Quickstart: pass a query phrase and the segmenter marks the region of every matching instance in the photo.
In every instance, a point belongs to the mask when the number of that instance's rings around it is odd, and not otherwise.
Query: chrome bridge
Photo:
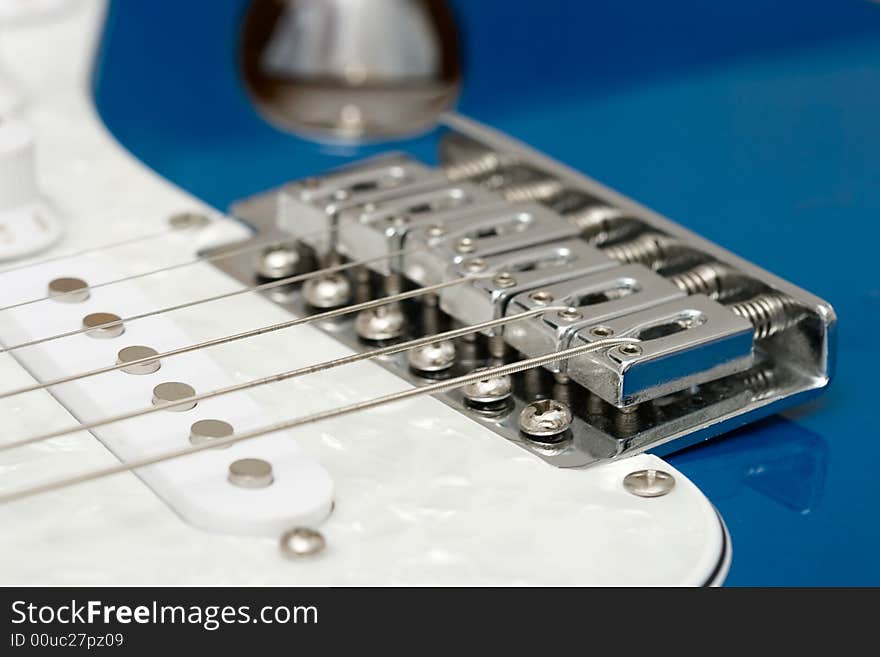
[[[443,289],[323,322],[320,326],[341,341],[361,351],[496,320],[491,327],[376,360],[415,385],[614,337],[630,337],[637,341],[583,354],[503,379],[490,379],[438,395],[444,402],[555,465],[574,468],[649,450],[663,455],[806,400],[828,384],[833,366],[835,313],[827,303],[691,233],[671,221],[505,137],[462,119],[451,118],[438,143],[438,163],[433,167],[399,154],[378,157],[316,177],[295,182],[234,204],[231,212],[254,228],[253,241],[278,239],[260,253],[217,259],[212,262],[245,283],[283,279],[339,264],[331,273],[264,292],[275,302],[299,316],[445,283]],[[238,249],[239,243],[213,252]]]

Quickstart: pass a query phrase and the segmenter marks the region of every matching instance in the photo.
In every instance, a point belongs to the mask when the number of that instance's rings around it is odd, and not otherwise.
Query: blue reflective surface
[[[815,404],[675,455],[670,460],[707,492],[729,525],[735,546],[729,584],[880,585],[878,503],[880,499],[880,434],[875,414],[880,348],[873,336],[880,322],[878,255],[880,208],[880,5],[861,0],[782,1],[744,0],[719,6],[699,0],[619,3],[507,0],[453,1],[464,34],[467,77],[460,110],[520,138],[832,302],[840,315],[838,372],[831,389]],[[150,3],[114,2],[96,76],[95,94],[102,117],[122,143],[154,169],[221,209],[234,199],[378,150],[318,146],[278,132],[258,119],[243,94],[235,68],[234,46],[243,0],[187,2],[156,0]],[[430,160],[434,156],[428,139],[395,144]]]

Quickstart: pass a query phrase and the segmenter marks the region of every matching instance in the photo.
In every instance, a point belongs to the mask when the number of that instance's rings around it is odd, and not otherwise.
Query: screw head
[[[545,399],[533,402],[527,405],[522,411],[519,418],[520,429],[529,436],[542,437],[554,436],[567,430],[574,419],[568,404],[552,399]]]
[[[569,307],[557,313],[558,317],[564,320],[571,321],[575,321],[583,318],[582,313],[575,308]]]
[[[528,297],[537,304],[545,305],[552,302],[554,299],[553,295],[545,291],[540,290],[533,292]]]
[[[476,273],[484,271],[487,267],[485,261],[479,258],[475,258],[465,262],[463,266],[466,271],[470,273]]]
[[[316,530],[304,527],[295,527],[283,534],[280,540],[280,548],[283,555],[287,558],[295,559],[313,556],[323,551],[326,546],[326,541],[323,535]]]
[[[625,356],[640,356],[643,352],[642,348],[636,344],[624,344],[618,347],[619,352]]]
[[[406,320],[399,304],[393,303],[363,310],[358,313],[355,322],[355,330],[362,339],[369,341],[384,341],[396,339],[402,335],[405,328]]]
[[[473,239],[465,237],[461,239],[456,243],[454,248],[457,253],[464,254],[471,253],[476,250],[476,246]]]
[[[598,326],[591,328],[589,332],[592,336],[600,338],[605,338],[613,336],[614,332],[610,327],[602,326]]]
[[[294,245],[274,245],[263,250],[259,256],[257,264],[257,273],[263,278],[275,280],[292,276],[298,273],[301,260],[299,252]]]
[[[504,401],[510,397],[512,393],[512,380],[510,376],[504,375],[483,379],[470,383],[463,387],[463,395],[468,402],[476,404],[493,404]]]
[[[649,469],[633,471],[623,478],[623,485],[626,490],[632,494],[637,496],[649,498],[663,496],[672,491],[675,485],[675,478],[669,473],[661,470]]]
[[[351,286],[347,277],[338,271],[322,276],[305,280],[302,291],[305,300],[311,307],[325,309],[339,307],[349,302],[351,295]]]
[[[202,213],[196,212],[183,212],[171,216],[168,221],[169,225],[172,230],[176,230],[197,229],[202,228],[207,225],[210,221],[209,217]]]
[[[450,340],[444,340],[411,349],[407,354],[409,364],[412,369],[421,372],[439,372],[448,369],[454,365],[456,357],[455,344]]]
[[[506,272],[502,272],[493,277],[493,284],[500,288],[510,288],[516,286],[516,280],[510,273]]]
[[[436,238],[442,237],[446,234],[446,230],[443,226],[439,225],[433,225],[426,228],[426,232],[429,237]]]

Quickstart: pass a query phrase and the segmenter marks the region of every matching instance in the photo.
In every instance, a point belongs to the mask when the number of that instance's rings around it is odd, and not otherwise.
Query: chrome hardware
[[[81,279],[72,277],[62,277],[50,281],[48,285],[48,297],[56,301],[67,303],[79,303],[88,300],[90,296],[90,290],[88,284]]]
[[[298,527],[285,532],[280,539],[280,548],[283,555],[288,558],[296,559],[315,555],[324,550],[326,546],[326,541],[323,535],[316,530],[302,527]]]
[[[601,352],[570,359],[567,371],[568,376],[614,406],[621,407],[650,400],[750,369],[753,362],[753,339],[755,331],[750,323],[702,294],[668,302],[603,322],[615,337],[635,337],[642,341],[637,345],[623,345]],[[574,337],[571,346],[601,340],[586,330],[579,330]]]
[[[510,345],[528,356],[532,356],[568,348],[575,333],[585,328],[592,328],[591,336],[602,339],[612,335],[601,331],[610,329],[600,326],[610,319],[685,296],[671,282],[640,265],[626,265],[607,269],[592,274],[541,288],[555,299],[556,303],[569,307],[569,309],[513,324],[506,328],[505,336]],[[507,306],[506,315],[512,315],[541,306],[529,293],[515,295]],[[568,368],[565,361],[546,366],[552,371],[564,373]]]
[[[420,230],[414,225],[406,240],[407,253],[403,259],[405,273],[411,279],[425,286],[443,280],[447,275],[450,264],[518,250],[546,242],[553,242],[577,236],[577,229],[549,209],[532,204],[515,207],[502,203],[479,207],[465,213],[454,211],[431,217],[430,223]],[[460,247],[464,239],[471,247],[464,251]],[[443,229],[439,237],[434,235],[438,227]]]
[[[614,266],[614,262],[597,249],[580,240],[570,239],[490,256],[476,255],[486,265],[483,271],[509,275],[514,280],[512,286],[506,277],[501,282],[495,277],[481,277],[469,285],[463,285],[440,291],[441,309],[456,319],[465,323],[476,323],[504,315],[508,301],[519,293],[549,286],[556,282],[572,279]],[[448,274],[449,278],[467,275],[469,271],[466,261],[460,265],[452,265]]]
[[[449,329],[489,322],[476,333],[457,335],[454,343],[393,353],[374,360],[417,386],[427,377],[469,371],[614,338],[639,340],[515,374],[498,381],[490,379],[438,394],[437,398],[550,463],[574,468],[650,450],[661,455],[811,397],[828,383],[833,365],[835,313],[827,303],[681,228],[674,223],[510,140],[456,117],[446,117],[455,129],[441,137],[439,166],[433,169],[401,155],[379,158],[240,202],[233,212],[280,242],[299,238],[304,266],[352,265],[329,290],[335,307],[438,284],[445,287],[380,311],[330,319],[320,326],[358,352],[376,348],[376,343],[426,339]],[[542,440],[523,431],[519,421],[528,406],[549,399],[566,405],[572,417],[564,439]],[[276,290],[270,298],[300,316],[316,312],[320,276],[303,284]],[[247,283],[254,279],[254,260],[232,256],[214,262]],[[306,234],[315,227],[319,238]]]
[[[343,273],[335,272],[322,276],[306,280],[303,285],[303,295],[306,302],[310,307],[321,309],[329,309],[339,307],[348,303],[351,299],[352,294],[351,285],[347,277]]]
[[[258,255],[256,269],[259,276],[266,279],[273,280],[289,277],[297,274],[300,270],[302,258],[295,244],[286,244],[267,247]]]
[[[542,442],[556,442],[561,434],[568,430],[573,420],[573,415],[568,405],[555,399],[545,399],[530,403],[521,412],[519,418],[519,425],[522,432],[533,439],[538,439]]]
[[[657,470],[639,470],[628,474],[623,481],[623,485],[626,490],[636,496],[650,498],[663,496],[671,492],[675,485],[675,480],[673,476],[665,471]]]

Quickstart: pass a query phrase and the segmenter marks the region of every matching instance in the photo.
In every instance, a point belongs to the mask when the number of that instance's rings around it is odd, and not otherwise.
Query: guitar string
[[[128,238],[98,246],[85,248],[78,251],[72,251],[45,258],[41,260],[31,262],[27,262],[11,267],[0,269],[0,275],[32,267],[36,267],[65,259],[102,251],[110,250],[122,246],[147,241],[168,235],[172,233],[181,232],[194,229],[194,227],[175,227],[171,226],[164,229],[164,230]]]
[[[267,425],[262,427],[203,443],[195,444],[107,467],[90,470],[73,476],[60,478],[0,495],[0,505],[47,492],[59,490],[90,481],[191,455],[209,449],[216,449],[277,432],[296,428],[417,397],[462,387],[476,381],[513,374],[525,370],[623,344],[641,342],[638,338],[619,337],[604,339],[588,344],[522,360],[512,363],[479,370],[453,378],[396,392],[343,406]]]
[[[62,377],[45,382],[34,384],[2,393],[0,399],[37,390],[120,369],[149,363],[186,353],[190,353],[199,350],[269,333],[280,330],[327,320],[348,314],[362,311],[433,293],[443,289],[485,277],[492,274],[472,274],[440,283],[352,305],[292,319],[277,323],[172,349],[167,351],[148,356]]]
[[[84,423],[21,439],[0,445],[1,452],[83,431],[90,431],[96,428],[177,407],[184,406],[228,394],[280,382],[362,361],[406,351],[442,340],[447,340],[555,311],[564,310],[567,306],[550,306],[534,309],[506,317],[494,319],[403,342],[297,368],[179,399],[174,401],[142,408]]]
[[[249,243],[240,247],[208,255],[150,270],[94,284],[90,284],[76,290],[77,292],[88,291],[135,280],[203,263],[207,263],[225,259],[262,248],[279,245],[293,241],[279,236]],[[53,295],[34,298],[0,307],[0,312],[7,311],[54,299]],[[0,277],[4,273],[0,272]]]
[[[260,292],[347,270],[403,255],[411,254],[427,247],[395,250],[379,256],[343,263],[261,284],[241,288],[236,290],[146,312],[95,325],[48,336],[0,348],[0,354],[6,353],[60,339],[121,324],[125,324],[142,319],[193,307],[199,305],[254,292]],[[477,278],[481,276],[462,277],[462,280]]]

